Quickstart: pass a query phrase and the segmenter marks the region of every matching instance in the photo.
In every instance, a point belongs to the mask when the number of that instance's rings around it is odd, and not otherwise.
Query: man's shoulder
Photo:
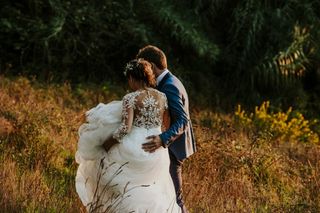
[[[163,87],[165,88],[172,87],[183,88],[184,90],[184,86],[180,79],[178,77],[171,73],[168,73],[168,78],[167,76],[166,81],[164,81]]]

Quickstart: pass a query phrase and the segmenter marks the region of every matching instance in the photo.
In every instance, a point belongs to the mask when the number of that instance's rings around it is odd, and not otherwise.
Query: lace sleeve
[[[135,97],[133,97],[130,93],[123,98],[123,104],[122,102],[123,107],[122,114],[122,121],[118,129],[114,132],[113,137],[119,141],[121,141],[122,138],[131,131],[133,121],[134,113],[134,103]]]

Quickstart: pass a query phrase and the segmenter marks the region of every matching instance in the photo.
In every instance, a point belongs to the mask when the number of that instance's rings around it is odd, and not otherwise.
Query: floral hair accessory
[[[134,68],[134,64],[133,66],[132,62],[128,62],[130,63],[127,63],[124,71],[124,74],[126,77],[128,70],[133,70]]]
[[[138,67],[138,66],[141,61],[142,60],[143,60],[142,58],[138,58],[138,59],[131,61],[127,63],[124,71],[124,75],[127,76],[127,73],[130,69],[130,71],[134,70],[134,68]]]

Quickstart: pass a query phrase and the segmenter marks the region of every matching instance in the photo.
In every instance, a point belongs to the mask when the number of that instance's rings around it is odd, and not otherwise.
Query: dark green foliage
[[[182,17],[179,13],[175,13],[171,5],[166,5],[159,1],[150,2],[112,1],[61,1],[57,0],[43,1],[29,0],[31,1],[9,2],[1,9],[1,62],[2,70],[6,69],[6,63],[13,64],[15,71],[36,75],[46,79],[53,77],[58,77],[63,80],[69,79],[78,80],[87,80],[116,79],[122,76],[122,68],[127,61],[134,57],[140,47],[149,43],[155,43],[170,52],[168,41],[175,39],[174,43],[181,43],[182,47],[188,48],[199,57],[206,57],[213,59],[217,56],[218,48],[206,38],[203,33],[196,31],[191,24]]]
[[[153,44],[162,48],[168,56],[169,68],[181,78],[187,86],[191,95],[201,103],[232,107],[236,102],[257,105],[263,100],[272,99],[280,105],[297,105],[302,108],[319,109],[320,77],[319,69],[320,49],[320,2],[315,0],[262,1],[246,0],[214,0],[167,1],[163,0],[78,0],[43,0],[11,1],[7,0],[0,7],[0,71],[6,73],[36,75],[39,79],[77,82],[90,80],[96,82],[110,81],[123,82],[122,70],[126,62],[135,57],[138,49],[147,44]]]
[[[52,76],[61,78],[63,80],[69,79],[80,80],[85,80],[89,78],[93,80],[102,79],[107,79],[119,72],[120,64],[125,63],[119,59],[130,58],[128,51],[132,45],[140,45],[139,41],[132,36],[133,32],[127,30],[129,24],[128,21],[132,16],[127,11],[129,7],[121,7],[125,3],[120,3],[107,1],[103,2],[99,1],[65,1],[54,0],[50,1],[30,1],[28,3],[15,3],[2,9],[1,13],[3,17],[1,23],[4,31],[1,45],[9,44],[3,50],[13,52],[13,55],[5,58],[5,62],[13,63],[14,68],[18,66],[17,70],[31,74],[35,74],[46,79],[51,78]],[[5,52],[1,52],[1,56],[7,56]]]

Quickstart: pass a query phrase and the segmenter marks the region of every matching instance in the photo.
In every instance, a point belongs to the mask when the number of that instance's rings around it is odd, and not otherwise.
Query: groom
[[[182,162],[196,151],[195,142],[189,112],[189,102],[187,93],[181,81],[170,72],[167,68],[167,64],[166,57],[163,51],[154,46],[149,45],[139,50],[139,51],[136,57],[145,59],[151,63],[153,71],[156,77],[157,85],[157,89],[162,92],[167,96],[170,115],[171,120],[170,127],[168,130],[159,135],[155,135],[147,137],[149,141],[141,146],[146,152],[153,152],[161,146],[168,148],[170,159],[170,172],[175,188],[178,204],[181,208],[183,213],[187,211],[182,198]]]

